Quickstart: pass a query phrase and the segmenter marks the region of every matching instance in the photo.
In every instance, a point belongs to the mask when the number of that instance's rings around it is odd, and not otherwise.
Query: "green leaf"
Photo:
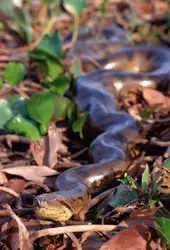
[[[4,79],[0,78],[0,88],[4,87],[3,86],[3,80]]]
[[[76,103],[71,103],[68,108],[67,112],[67,116],[70,121],[75,121],[77,118],[78,111],[78,107],[77,107]]]
[[[26,108],[27,99],[21,98],[15,102],[12,107],[13,112],[16,114],[20,114],[25,118],[27,117],[27,113]]]
[[[104,15],[106,11],[106,8],[109,0],[102,0],[101,9],[100,7],[101,16],[105,16]]]
[[[54,79],[60,75],[63,71],[63,67],[59,61],[55,59],[51,58],[47,58],[46,64],[47,66],[47,75],[51,77],[53,79]]]
[[[22,34],[20,35],[24,35],[25,39],[28,45],[29,44],[32,42],[33,38],[33,32],[31,24],[31,17],[28,11],[24,10],[24,8],[14,8],[12,14],[12,18],[15,24],[18,28],[19,29],[18,32]]]
[[[25,37],[27,44],[31,44],[31,43],[33,39],[33,31],[31,25],[24,23],[19,23],[18,25],[19,27],[22,31],[25,36]]]
[[[79,1],[71,0],[63,0],[63,5],[64,7],[69,13],[75,17],[78,17],[83,9],[84,9],[87,3],[87,0],[77,0]]]
[[[53,57],[54,59],[58,59],[62,57],[63,52],[62,51],[62,45],[59,33],[59,31],[55,31],[45,36],[38,46],[35,51],[41,52],[43,54]]]
[[[15,26],[13,24],[12,29],[16,32],[25,37],[28,44],[30,44],[32,40],[33,36],[31,24],[31,16],[30,16],[28,11],[24,9],[24,6],[22,6],[22,2],[21,0],[19,4],[19,1],[12,0],[8,0],[4,1],[5,0],[0,0],[0,11],[4,13],[4,14],[12,19]]]
[[[24,65],[21,63],[14,62],[10,62],[7,66],[4,72],[4,77],[8,82],[9,84],[10,82],[11,86],[14,86],[20,83],[24,78]]]
[[[162,218],[158,217],[157,219],[156,217],[156,228],[162,239],[165,243],[168,246],[166,247],[170,247],[170,219],[166,218]]]
[[[96,215],[92,222],[92,224],[97,224],[98,220],[99,220],[99,216],[104,212],[104,208],[103,208],[99,210]]]
[[[148,120],[153,113],[155,112],[156,108],[157,108],[163,104],[155,104],[152,109],[148,110],[144,109],[144,110],[140,112],[140,115],[143,120]]]
[[[1,99],[0,102],[0,118],[1,116],[0,123],[0,128],[4,128],[6,123],[11,119],[12,119],[13,115],[13,113],[7,100],[5,100]]]
[[[74,122],[72,125],[72,129],[74,133],[79,132],[80,138],[83,138],[83,134],[82,130],[83,132],[83,127],[88,117],[88,112],[86,112],[83,116],[75,121]]]
[[[25,136],[33,140],[37,140],[41,137],[40,136],[38,129],[31,123],[25,119],[24,119],[20,114],[16,116],[10,121],[6,124],[6,128],[16,133],[16,134]]]
[[[52,116],[52,120],[56,121],[57,120],[62,120],[66,118],[67,111],[71,103],[71,102],[68,98],[61,96],[56,96],[54,102],[54,111]]]
[[[40,124],[39,130],[40,130],[41,135],[45,135],[47,132],[47,126],[43,125],[45,124]]]
[[[83,73],[81,66],[81,64],[79,60],[75,60],[71,66],[70,67],[70,71],[74,76],[76,78],[82,75]]]
[[[56,78],[53,82],[49,82],[48,85],[50,90],[55,93],[59,95],[63,96],[69,88],[70,86],[71,80],[71,76],[68,74],[64,74],[66,75],[61,75]]]
[[[148,204],[150,206],[154,206],[156,204],[157,200],[149,199]]]
[[[52,78],[52,80],[56,79],[63,71],[64,70],[62,65],[61,64],[58,59],[36,52],[37,53],[30,53],[30,55],[35,63],[37,64],[42,72],[48,76]]]
[[[154,192],[157,193],[158,188],[161,184],[163,182],[163,178],[159,178],[162,177],[162,171],[154,171],[156,172],[152,172],[151,179],[151,189],[154,194]]]
[[[119,206],[123,206],[127,205],[131,202],[135,200],[139,199],[139,196],[136,190],[132,189],[130,186],[124,185],[119,185],[117,192],[114,194],[108,204],[112,207],[115,208]]]
[[[48,8],[48,14],[49,18],[55,17],[60,15],[63,14],[62,7],[61,9],[61,4],[62,0],[43,0],[43,4],[47,6]]]
[[[164,160],[164,164],[167,169],[170,169],[170,158],[166,158],[168,159]]]
[[[48,91],[44,91],[46,92],[41,92],[43,93],[33,95],[27,102],[26,105],[26,109],[29,117],[41,124],[47,125],[49,122],[52,116],[54,109],[54,95],[50,92]]]
[[[8,100],[9,107],[10,107],[14,115],[20,114],[24,117],[27,117],[26,108],[26,102],[27,100],[23,97],[21,97],[17,95],[13,95],[9,97]]]
[[[17,95],[11,95],[8,99],[8,103],[10,108],[12,108],[12,106],[21,98]]]
[[[138,22],[137,17],[136,15],[131,15],[129,22],[130,27],[133,31],[135,29],[137,25],[137,20]]]
[[[142,188],[144,193],[147,193],[148,192],[149,184],[149,169],[147,165],[146,166],[144,173],[143,171],[142,178]]]

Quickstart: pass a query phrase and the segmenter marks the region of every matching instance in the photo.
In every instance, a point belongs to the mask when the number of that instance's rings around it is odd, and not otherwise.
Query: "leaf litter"
[[[169,196],[170,192],[169,151],[170,143],[169,118],[170,104],[169,93],[166,89],[163,93],[156,90],[137,88],[133,87],[122,92],[120,96],[120,106],[132,114],[141,125],[140,138],[136,139],[130,147],[131,163],[129,169],[119,183],[115,183],[113,190],[106,191],[95,197],[79,217],[69,221],[64,225],[54,222],[46,222],[36,218],[32,210],[32,198],[40,193],[53,191],[56,177],[66,168],[83,164],[91,161],[87,151],[92,138],[86,138],[86,130],[82,130],[85,123],[79,124],[84,114],[77,115],[77,110],[70,109],[69,117],[75,121],[73,128],[82,138],[70,131],[70,124],[59,117],[55,117],[53,123],[45,130],[43,122],[49,120],[46,115],[42,121],[37,118],[30,120],[34,115],[30,117],[22,110],[22,116],[36,128],[41,136],[36,142],[31,138],[26,138],[27,128],[18,135],[14,135],[3,129],[0,139],[1,143],[0,148],[0,199],[1,203],[0,216],[1,231],[0,238],[4,249],[91,249],[169,249]],[[9,103],[9,97],[14,94],[23,96],[27,99],[34,95],[47,89],[42,80],[53,84],[52,90],[62,96],[66,93],[71,100],[70,84],[68,78],[64,90],[54,77],[61,79],[61,72],[70,66],[70,73],[76,77],[82,74],[81,63],[83,59],[80,54],[75,62],[69,66],[70,62],[64,59],[58,60],[61,55],[60,49],[55,63],[60,66],[58,73],[53,70],[54,59],[49,59],[47,77],[44,78],[45,73],[35,66],[35,62],[30,64],[28,52],[36,49],[43,36],[43,24],[49,21],[48,11],[52,14],[51,2],[48,6],[41,6],[38,2],[32,0],[28,10],[37,18],[39,26],[35,23],[33,28],[35,40],[31,45],[25,46],[24,42],[29,40],[30,25],[28,21],[25,40],[19,39],[21,34],[24,38],[23,27],[18,26],[15,35],[3,29],[0,33],[0,73],[3,80],[0,92],[0,97]],[[110,0],[106,5],[106,11],[104,17],[106,23],[111,24],[115,23],[131,32],[130,40],[131,44],[146,43],[157,43],[170,46],[169,35],[169,24],[168,1],[152,1],[148,3],[141,1],[121,1]],[[97,16],[101,10],[99,0],[89,1],[80,18],[80,24],[90,24],[98,22]],[[70,33],[70,24],[73,20],[72,16],[61,12],[52,26],[54,30],[60,30],[64,38]],[[48,47],[44,51],[44,43],[53,45],[53,39],[59,39],[54,32],[51,37],[43,41],[37,58],[43,69],[45,56],[51,52]],[[11,20],[3,13],[0,18],[6,27],[10,27]],[[10,72],[15,69],[19,72],[11,79]],[[64,106],[62,115],[67,115],[68,104]],[[10,118],[14,115],[13,111],[14,105],[10,111]],[[50,33],[52,29],[49,24],[46,31]],[[24,65],[26,72],[26,79],[23,79]],[[65,53],[70,45],[64,44]],[[21,63],[16,65],[8,63],[13,61]],[[3,71],[6,67],[5,74],[3,79]],[[6,209],[3,207],[7,202]],[[14,85],[12,89],[9,84]],[[99,55],[104,52],[99,51]],[[75,220],[80,218],[85,220]]]

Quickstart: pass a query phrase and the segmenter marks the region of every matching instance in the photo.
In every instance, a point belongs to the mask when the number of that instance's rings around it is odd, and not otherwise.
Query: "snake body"
[[[99,128],[103,132],[92,142],[90,151],[95,163],[90,165],[75,167],[64,172],[57,178],[56,185],[59,191],[47,194],[37,195],[37,203],[35,207],[35,211],[38,216],[59,221],[66,221],[73,215],[78,214],[83,207],[88,203],[92,194],[98,191],[114,180],[116,174],[121,173],[125,170],[126,150],[128,142],[134,138],[138,130],[135,120],[127,112],[121,112],[116,110],[116,102],[113,89],[119,90],[124,86],[128,84],[138,84],[142,86],[151,86],[159,84],[164,80],[168,80],[168,74],[170,70],[170,49],[156,46],[128,46],[99,61],[103,65],[103,69],[92,71],[77,79],[77,95],[76,100],[81,110],[85,110],[89,107],[89,116],[93,126]]]

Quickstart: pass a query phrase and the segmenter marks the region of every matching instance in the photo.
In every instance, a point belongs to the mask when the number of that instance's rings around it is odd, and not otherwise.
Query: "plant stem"
[[[74,29],[72,39],[72,46],[74,46],[77,40],[78,36],[79,28],[79,23],[80,25],[79,20],[79,16],[75,16],[74,19]]]
[[[49,34],[51,32],[56,19],[56,17],[51,17],[48,22],[47,25],[44,30],[43,35]]]

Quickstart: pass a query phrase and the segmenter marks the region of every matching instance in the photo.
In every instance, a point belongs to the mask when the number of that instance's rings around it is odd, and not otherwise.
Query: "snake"
[[[132,84],[137,84],[142,87],[158,87],[164,81],[168,82],[168,74],[170,71],[170,48],[153,45],[140,45],[130,46],[128,45],[109,55],[99,60],[102,67],[101,69],[95,69],[79,77],[76,81],[77,90],[76,101],[79,107],[83,111],[88,110],[91,123],[94,127],[99,129],[100,133],[92,142],[90,146],[90,152],[94,162],[93,164],[74,167],[65,171],[58,176],[56,182],[56,191],[49,193],[38,195],[34,207],[36,215],[42,218],[58,221],[67,221],[73,216],[79,214],[82,209],[90,202],[92,195],[100,191],[108,185],[113,183],[117,176],[119,176],[126,170],[127,152],[127,146],[130,141],[133,141],[139,129],[135,119],[127,112],[118,110],[115,91],[119,92],[123,87]]]

